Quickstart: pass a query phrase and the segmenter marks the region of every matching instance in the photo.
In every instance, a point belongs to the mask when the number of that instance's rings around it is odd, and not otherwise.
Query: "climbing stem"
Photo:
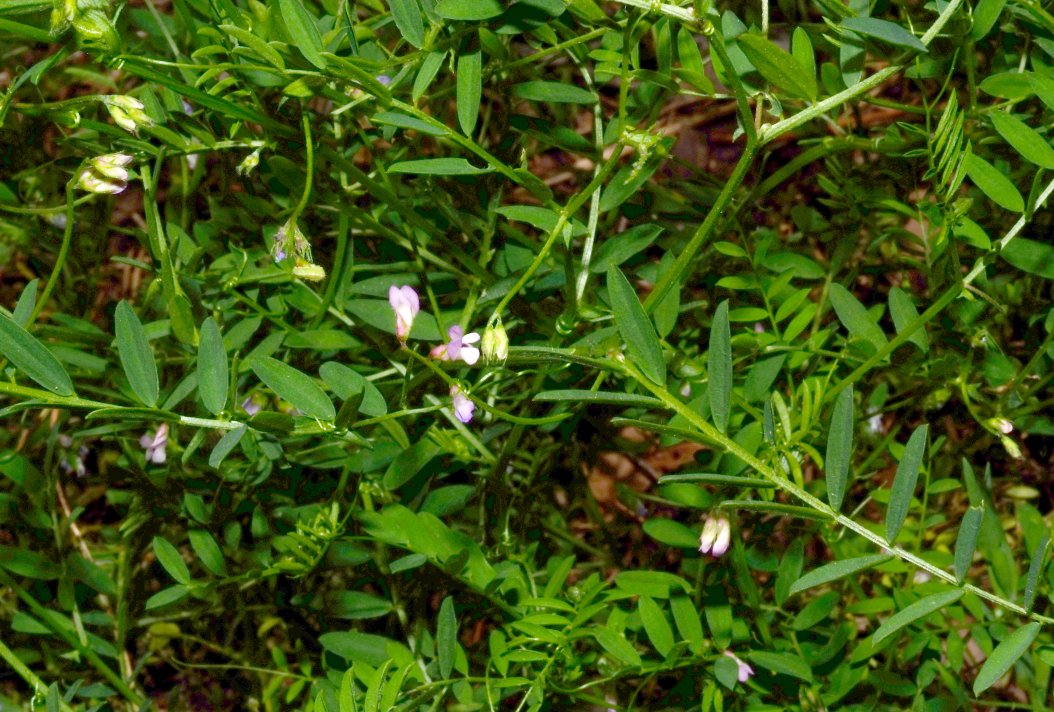
[[[622,360],[623,372],[660,400],[668,408],[681,416],[707,438],[721,446],[725,451],[741,460],[762,477],[818,513],[869,541],[883,551],[930,574],[934,577],[1003,608],[1028,617],[1043,624],[1053,624],[1054,619],[1032,612],[1002,597],[971,584],[959,584],[953,574],[931,564],[917,555],[891,543],[859,522],[834,510],[827,504],[808,492],[800,485],[782,476],[774,468],[758,459],[727,435],[721,432],[691,408],[661,386],[650,380],[628,361]]]

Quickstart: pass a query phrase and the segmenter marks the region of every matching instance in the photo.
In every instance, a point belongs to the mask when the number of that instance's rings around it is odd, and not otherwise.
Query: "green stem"
[[[699,250],[712,235],[752,164],[757,152],[757,145],[748,141],[744,151],[714,204],[704,220],[683,249],[671,268],[664,272],[644,302],[644,308],[650,312],[657,306],[672,288],[682,280]]]
[[[66,221],[61,246],[54,266],[46,284],[37,301],[26,326],[27,330],[36,320],[46,305],[63,269],[71,247],[74,222],[74,182],[76,175],[66,184]]]
[[[962,293],[962,285],[955,284],[941,295],[928,309],[899,331],[897,335],[843,379],[824,394],[824,401],[831,401],[837,394],[856,381],[887,357],[900,346],[907,342],[914,333],[934,318],[950,303]]]
[[[618,163],[620,159],[620,145],[616,145],[612,154],[586,187],[574,196],[560,212],[556,223],[535,258],[513,286],[503,297],[488,320],[488,324],[497,323],[509,303],[530,280],[543,263],[559,237],[568,221],[594,192],[599,189],[603,182]]]
[[[81,643],[77,636],[64,628],[52,622],[52,616],[55,612],[43,606],[30,594],[7,574],[4,570],[0,569],[0,583],[12,590],[36,615],[38,620],[94,666],[105,679],[129,701],[137,707],[143,703],[142,698],[116,673],[105,663],[93,649]]]
[[[306,111],[302,116],[302,124],[306,154],[306,176],[303,193],[290,218],[290,221],[295,223],[306,207],[312,190],[313,182],[314,160],[314,149],[310,126],[310,120]]]
[[[28,684],[37,692],[41,692],[49,687],[28,668],[2,640],[0,640],[0,658],[5,662]],[[72,712],[71,708],[60,697],[60,707],[65,712]]]
[[[959,584],[953,574],[931,564],[915,554],[895,545],[856,521],[842,514],[808,492],[801,486],[781,476],[771,467],[758,459],[731,438],[719,431],[696,412],[666,390],[646,377],[625,359],[621,365],[625,374],[632,378],[666,405],[670,409],[685,419],[708,438],[717,443],[728,453],[740,459],[761,476],[817,512],[835,521],[840,525],[866,539],[881,549],[947,583],[966,592],[971,593],[996,605],[1032,619],[1043,624],[1054,624],[1054,619],[1027,611],[1025,608],[1002,597],[971,584]]]

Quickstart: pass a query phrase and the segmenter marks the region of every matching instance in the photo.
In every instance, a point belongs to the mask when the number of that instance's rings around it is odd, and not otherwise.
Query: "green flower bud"
[[[497,322],[488,325],[483,333],[481,347],[482,355],[485,363],[491,365],[503,365],[508,356],[509,348],[509,340],[500,318]]]

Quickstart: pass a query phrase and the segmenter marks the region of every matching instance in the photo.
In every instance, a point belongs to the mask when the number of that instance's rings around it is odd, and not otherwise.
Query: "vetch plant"
[[[93,1],[0,8],[6,71],[0,115],[10,150],[0,154],[0,525],[6,679],[0,707],[84,710],[192,706],[199,697],[225,709],[412,710],[428,708],[649,710],[1042,708],[1049,697],[1054,645],[1049,484],[1054,338],[1050,230],[1053,22],[1031,3],[928,4],[481,2],[178,2],[121,9]]]

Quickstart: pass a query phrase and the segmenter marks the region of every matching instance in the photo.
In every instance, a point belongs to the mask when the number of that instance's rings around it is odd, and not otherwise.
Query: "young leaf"
[[[788,675],[809,682],[813,680],[812,670],[806,661],[799,656],[789,653],[777,653],[765,651],[755,651],[750,654],[749,659],[753,663],[773,672]]]
[[[731,396],[733,376],[732,365],[730,328],[728,315],[729,307],[726,299],[717,307],[711,326],[708,353],[709,382],[708,391],[712,417],[715,427],[722,432],[726,430],[731,407]]]
[[[587,89],[566,83],[549,81],[529,81],[514,85],[511,89],[511,94],[517,98],[536,101],[552,103],[595,104],[599,98],[592,92]]]
[[[482,94],[482,56],[480,44],[472,38],[466,38],[457,59],[456,66],[456,100],[458,121],[463,133],[468,136],[472,135],[478,119]]]
[[[614,267],[610,267],[607,274],[607,282],[614,320],[620,334],[627,345],[630,357],[643,374],[657,384],[664,385],[666,380],[666,366],[658,336],[654,327],[631,285],[622,272]]]
[[[918,474],[921,468],[928,437],[928,424],[922,424],[912,433],[905,447],[903,455],[897,468],[889,499],[886,520],[887,541],[893,544],[907,515],[916,486]]]
[[[646,519],[643,525],[644,532],[652,538],[667,546],[693,549],[699,547],[699,536],[691,529],[685,525],[674,520],[662,517],[651,517]]]
[[[463,158],[455,158],[439,158],[410,160],[393,163],[388,169],[389,173],[399,173],[433,175],[476,175],[491,172],[492,169],[488,167],[478,168]]]
[[[899,333],[918,317],[918,312],[911,299],[904,291],[897,287],[893,287],[889,293],[889,307],[896,330]],[[928,337],[924,326],[913,332],[908,340],[915,344],[923,353],[927,353],[929,349]]]
[[[229,373],[226,352],[223,345],[222,335],[214,318],[208,317],[201,327],[197,365],[198,389],[206,409],[213,414],[218,414],[223,411],[227,401]]]
[[[219,440],[211,452],[208,461],[209,467],[218,468],[221,463],[233,450],[247,431],[247,426],[243,424],[239,427],[229,431]]]
[[[153,354],[141,323],[131,306],[126,301],[121,301],[115,311],[115,328],[118,353],[125,374],[134,393],[143,404],[149,407],[155,407],[159,394],[158,376]]]
[[[13,320],[24,329],[28,323],[34,307],[36,303],[36,299],[39,283],[39,279],[33,279],[25,286],[20,294],[12,315]]]
[[[683,640],[689,642],[689,649],[698,654],[702,650],[705,640],[701,621],[697,608],[690,597],[683,595],[675,595],[670,598],[671,610],[677,630]]]
[[[1036,548],[1032,556],[1027,576],[1023,604],[1026,610],[1031,610],[1037,590],[1037,585],[1043,569],[1046,560],[1045,556],[1050,540],[1049,536],[1044,535],[1042,539]]]
[[[743,34],[737,38],[737,44],[753,65],[767,81],[791,95],[813,101],[817,95],[817,83],[814,75],[810,75],[790,54],[767,39],[759,35]]]
[[[640,666],[642,661],[638,652],[626,639],[624,635],[610,628],[601,626],[592,628],[591,631],[602,648],[618,661],[631,666]]]
[[[800,26],[796,27],[792,35],[791,48],[791,54],[807,75],[816,77],[816,62],[813,45],[806,30]]]
[[[985,691],[1001,678],[1028,649],[1041,630],[1041,625],[1037,622],[1032,622],[1008,635],[993,651],[983,665],[974,681],[973,690],[975,696]]]
[[[308,416],[331,422],[336,414],[334,406],[323,390],[311,378],[292,367],[271,357],[254,357],[250,363],[251,368],[260,380],[278,395]]]
[[[465,21],[476,21],[489,19],[500,15],[505,9],[498,0],[440,0],[435,6],[435,12],[440,18]]]
[[[999,256],[1007,262],[1022,271],[1049,279],[1054,279],[1054,247],[1044,243],[1022,237],[1016,237],[999,252]]]
[[[293,43],[310,63],[321,69],[326,69],[326,62],[321,53],[323,49],[323,41],[315,21],[301,0],[278,0],[279,10]]]
[[[74,388],[69,376],[63,367],[51,352],[40,342],[21,326],[11,319],[0,313],[0,354],[12,363],[16,368],[45,389],[62,396],[74,396]]]
[[[152,541],[152,548],[158,561],[169,575],[180,584],[189,584],[191,577],[186,564],[177,548],[165,539],[161,537],[154,537]]]
[[[1039,133],[1019,119],[1004,111],[996,111],[989,115],[993,125],[1002,138],[1016,151],[1027,160],[1041,167],[1050,169],[1054,167],[1054,150]]]
[[[412,88],[411,96],[415,105],[428,89],[442,65],[446,57],[446,52],[429,52],[421,63]]]
[[[961,598],[963,594],[963,590],[953,590],[934,594],[924,597],[895,614],[885,621],[875,632],[873,638],[873,644],[876,645],[889,636],[915,621],[947,606]]]
[[[791,595],[871,568],[889,560],[893,556],[886,554],[877,554],[836,561],[813,570],[800,577],[790,588],[788,594]]]
[[[833,282],[829,288],[829,298],[839,320],[846,328],[852,336],[866,340],[873,344],[876,349],[880,349],[888,343],[883,331],[875,322],[861,302],[848,290],[839,284]]]
[[[222,551],[212,535],[204,529],[189,529],[189,540],[192,548],[202,563],[209,571],[218,576],[226,576],[226,568]]]
[[[927,48],[917,37],[896,23],[871,17],[851,17],[843,20],[841,24],[843,28],[871,38],[877,39],[892,45],[922,52],[926,52]]]
[[[826,471],[827,496],[831,507],[836,511],[840,510],[844,497],[849,471],[853,447],[854,425],[854,413],[853,390],[850,386],[839,394],[834,407],[828,437],[825,463]]]
[[[966,161],[966,174],[983,193],[999,206],[1011,212],[1024,212],[1024,201],[1019,191],[1009,178],[989,163],[975,154],[971,154]]]
[[[457,623],[453,599],[450,595],[442,600],[438,616],[436,641],[438,662],[442,679],[449,679],[453,668],[456,654],[457,638]]]
[[[638,604],[638,611],[643,625],[649,639],[657,652],[665,658],[675,643],[673,631],[662,610],[649,596],[641,595]]]
[[[961,522],[956,542],[953,567],[957,583],[962,584],[969,569],[973,558],[984,511],[983,505],[968,508]]]
[[[403,38],[417,49],[423,48],[425,38],[422,14],[417,0],[389,0],[389,4],[395,24]]]

